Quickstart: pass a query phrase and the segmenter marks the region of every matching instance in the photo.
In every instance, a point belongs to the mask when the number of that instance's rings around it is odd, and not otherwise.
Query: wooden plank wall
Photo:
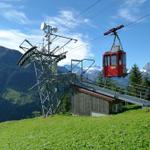
[[[110,106],[109,102],[99,98],[89,95],[82,93],[78,92],[73,96],[72,97],[72,110],[73,114],[82,115],[91,115],[92,112],[99,113],[108,114],[110,113],[109,109],[110,110],[109,106]]]

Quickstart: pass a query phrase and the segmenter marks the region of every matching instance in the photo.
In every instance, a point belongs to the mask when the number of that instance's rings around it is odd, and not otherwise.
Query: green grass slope
[[[0,124],[0,150],[150,150],[150,110],[144,110],[137,110],[131,111],[116,115],[102,117],[98,118],[90,117],[78,117],[58,115],[44,119],[45,118],[40,118],[28,119],[19,121],[7,122]]]

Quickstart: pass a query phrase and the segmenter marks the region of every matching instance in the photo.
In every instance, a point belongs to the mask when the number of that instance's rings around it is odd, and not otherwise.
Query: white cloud
[[[58,27],[60,30],[70,29],[75,28],[78,24],[72,12],[70,11],[66,11],[62,10],[64,11],[60,11],[58,16],[51,17],[47,16],[46,19],[46,23],[47,21],[49,25],[50,23],[50,25]]]
[[[8,21],[12,21],[18,23],[24,24],[28,24],[30,22],[25,13],[19,10],[16,9],[18,8],[15,8],[12,4],[3,2],[0,2],[0,7],[1,11],[0,16],[1,16],[8,20]]]
[[[59,29],[65,32],[66,32],[75,28],[82,24],[86,24],[86,25],[90,23],[89,19],[85,18],[84,19],[76,18],[75,12],[74,14],[72,11],[65,10],[61,10],[63,11],[60,11],[58,16],[54,16],[54,17],[47,16],[45,19],[46,22],[51,25],[54,26],[58,27]]]
[[[30,39],[33,43],[41,38],[41,36],[37,34],[33,35],[34,34],[30,34],[32,35],[23,33],[21,31],[17,30],[2,30],[1,28],[0,33],[0,45],[4,46],[8,48],[15,49],[20,51],[23,52],[20,48],[19,50],[19,45],[21,44],[24,39]]]
[[[135,20],[136,20],[137,17],[131,13],[129,9],[125,8],[124,9],[120,9],[118,13],[118,16],[126,20],[131,22]]]
[[[140,5],[146,2],[148,0],[125,0],[125,4],[131,7],[137,5],[135,6]]]
[[[7,12],[3,13],[3,18],[4,16],[7,20],[11,21],[14,21],[18,23],[26,24],[30,22],[29,21],[27,17],[23,12],[15,10],[11,10],[9,11],[5,11]]]
[[[139,18],[139,14],[141,17],[140,13],[140,9],[145,2],[147,2],[147,0],[123,0],[123,3],[118,11],[118,15],[117,16],[126,20],[127,21],[132,22],[138,19],[136,18]]]
[[[58,64],[61,65],[69,64],[71,63],[71,59],[76,59],[80,60],[85,58],[89,58],[89,57],[93,56],[93,55],[90,50],[90,43],[85,42],[82,38],[82,35],[80,34],[75,35],[74,33],[74,35],[70,35],[70,37],[74,37],[74,38],[78,39],[78,42],[75,43],[73,42],[68,45],[69,46],[65,48],[64,51],[68,51],[66,55],[67,57],[68,58],[63,60]]]

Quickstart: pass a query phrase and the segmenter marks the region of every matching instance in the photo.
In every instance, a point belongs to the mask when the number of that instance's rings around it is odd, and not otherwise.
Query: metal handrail
[[[113,87],[103,83],[98,83],[91,81],[93,80],[85,79],[85,81],[82,77],[82,82],[85,82],[89,84],[96,85],[94,86],[99,86],[103,88],[109,89],[117,93],[124,94],[140,98],[141,99],[149,99],[144,95],[147,95],[148,94],[146,90],[148,89],[145,89],[145,91],[139,89],[138,91],[132,92],[134,91],[129,91],[128,88],[130,86],[124,87],[117,85],[115,86],[117,87]]]

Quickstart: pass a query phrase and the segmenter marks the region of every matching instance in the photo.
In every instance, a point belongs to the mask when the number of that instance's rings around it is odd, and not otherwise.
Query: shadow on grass
[[[143,108],[142,107],[142,106],[130,104],[127,104],[123,106],[122,111],[123,112],[131,110],[135,110]]]

